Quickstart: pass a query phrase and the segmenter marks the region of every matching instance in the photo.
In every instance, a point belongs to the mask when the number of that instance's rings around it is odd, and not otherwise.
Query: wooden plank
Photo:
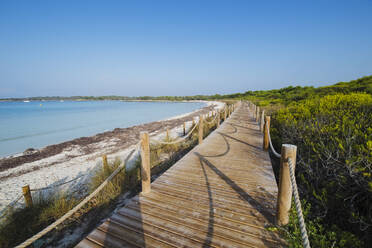
[[[157,209],[153,206],[141,203],[136,204],[132,203],[128,205],[126,209],[130,209],[136,211],[143,216],[151,216],[160,218],[177,223],[181,226],[189,226],[197,230],[203,230],[209,224],[208,221],[212,221],[209,218],[203,219],[184,214],[184,212],[181,213],[177,211],[164,211],[164,209]],[[249,246],[251,245],[256,246],[262,245],[262,241],[258,239],[263,235],[267,236],[266,240],[272,243],[276,246],[281,245],[278,241],[270,238],[270,232],[266,231],[266,232],[261,229],[256,230],[255,232],[251,229],[243,231],[239,230],[236,226],[229,226],[221,222],[217,224],[213,214],[214,235],[227,239],[231,241],[240,243],[240,244]]]
[[[101,248],[105,246],[98,245],[97,243],[96,243],[87,238],[83,240],[75,247],[80,248]]]
[[[198,247],[202,245],[199,240],[196,240],[192,237],[175,232],[163,227],[156,223],[140,218],[131,217],[127,215],[120,214],[116,214],[111,218],[111,222],[112,222],[126,226],[130,227],[138,231],[142,231],[145,237],[149,236],[154,237],[162,240],[167,243],[171,244],[176,247],[194,247],[198,246]],[[128,235],[128,232],[123,232],[123,235]],[[152,243],[146,242],[146,247]],[[124,211],[127,208],[123,208]]]

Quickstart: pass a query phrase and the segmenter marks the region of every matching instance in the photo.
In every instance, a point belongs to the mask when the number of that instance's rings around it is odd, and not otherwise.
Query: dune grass
[[[12,247],[20,243],[35,234],[61,217],[81,201],[84,197],[72,196],[68,196],[61,191],[57,191],[52,194],[44,195],[40,193],[33,194],[33,206],[29,207],[13,209],[0,223],[0,247]],[[78,211],[75,215],[57,228],[64,229],[72,226],[74,221],[85,218],[89,212],[94,212],[94,216],[102,214],[104,209],[114,205],[120,195],[125,192],[138,186],[139,178],[139,167],[138,165],[128,172],[124,169],[120,172],[103,188],[101,192]],[[107,168],[100,167],[91,178],[88,187],[88,193],[92,193],[122,162],[117,158],[114,162],[108,164]],[[92,224],[93,225],[98,221],[93,221]]]
[[[70,198],[60,192],[58,192],[45,198],[42,194],[37,194],[33,201],[34,203],[32,207],[20,208],[12,210],[0,223],[0,247],[12,247],[28,238],[53,222],[62,216],[77,204],[78,200],[74,198]]]

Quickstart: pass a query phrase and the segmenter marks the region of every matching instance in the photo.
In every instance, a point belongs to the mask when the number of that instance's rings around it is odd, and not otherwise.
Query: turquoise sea
[[[57,101],[34,101],[30,102],[0,102],[0,157],[19,153],[29,148],[40,148],[49,145],[59,143],[83,136],[91,136],[98,133],[111,130],[115,128],[123,128],[144,123],[160,120],[193,111],[197,109],[205,106],[205,103],[197,102],[132,102],[110,101],[67,101],[63,102]]]

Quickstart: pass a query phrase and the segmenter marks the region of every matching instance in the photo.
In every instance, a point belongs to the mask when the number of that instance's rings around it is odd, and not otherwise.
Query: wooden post
[[[142,189],[142,193],[147,193],[151,191],[151,180],[150,159],[150,153],[149,140],[149,136],[148,132],[141,132],[140,137],[141,135],[141,162],[142,160],[141,167],[141,173]]]
[[[203,140],[203,117],[204,116],[200,115],[199,124],[198,140],[198,143],[201,144]]]
[[[217,129],[220,125],[220,112],[218,111],[216,111],[216,116],[217,114],[216,118],[217,120],[216,119],[217,123]]]
[[[290,176],[288,161],[288,158],[291,158],[293,167],[293,170],[295,170],[296,160],[296,156],[297,146],[288,144],[283,144],[281,150],[280,170],[279,177],[279,185],[277,203],[277,224],[281,226],[288,224],[289,220],[289,212],[291,207],[292,191]]]
[[[102,157],[103,167],[104,171],[108,171],[108,164],[107,155],[103,155]]]
[[[186,133],[186,122],[184,122],[183,125],[183,134],[185,137]]]
[[[263,110],[261,114],[260,129],[261,132],[264,132],[264,115],[265,111]]]
[[[259,120],[259,117],[260,109],[258,106],[256,109],[256,122],[260,121]]]
[[[26,207],[32,207],[33,205],[33,203],[30,189],[29,185],[27,185],[22,187],[22,190],[26,205]]]
[[[267,151],[269,148],[269,137],[270,121],[270,116],[265,116],[265,128],[263,144],[263,149]]]
[[[254,105],[254,117],[256,117],[257,113],[257,107],[258,106]]]
[[[166,132],[166,140],[169,141],[170,140],[169,129],[167,129]]]

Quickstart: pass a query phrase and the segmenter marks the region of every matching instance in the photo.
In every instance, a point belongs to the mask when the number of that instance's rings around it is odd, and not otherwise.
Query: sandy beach
[[[66,191],[78,192],[84,194],[86,191],[86,184],[95,170],[100,164],[102,155],[107,154],[109,162],[117,158],[123,160],[139,141],[139,134],[143,131],[147,131],[158,139],[162,138],[168,128],[172,137],[182,135],[182,124],[186,121],[186,129],[190,127],[193,118],[197,119],[200,114],[205,114],[213,110],[222,108],[224,104],[220,102],[207,102],[207,106],[201,109],[163,120],[143,124],[126,128],[117,128],[111,131],[100,133],[93,136],[79,138],[58,144],[48,146],[29,154],[19,154],[15,156],[11,156],[0,159],[0,211],[15,199],[21,195],[21,187],[29,184],[31,189],[36,189],[46,187],[51,187],[78,178],[70,183],[66,184]],[[21,199],[19,204],[24,204]]]

